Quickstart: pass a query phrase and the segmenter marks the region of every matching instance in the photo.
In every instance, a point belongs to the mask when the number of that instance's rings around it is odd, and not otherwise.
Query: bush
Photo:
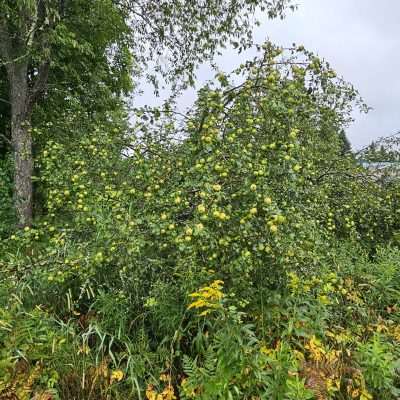
[[[370,399],[383,384],[387,399],[395,399],[398,382],[395,366],[399,341],[399,277],[400,255],[397,246],[399,192],[372,179],[343,149],[342,130],[349,121],[353,103],[360,100],[352,87],[336,77],[328,65],[300,47],[285,52],[267,43],[260,58],[241,66],[238,71],[241,78],[218,74],[218,82],[202,89],[193,111],[182,121],[177,121],[168,107],[158,110],[144,109],[137,112],[133,132],[127,132],[118,115],[96,122],[71,118],[70,136],[60,134],[62,126],[49,127],[57,132],[52,140],[44,141],[37,160],[38,186],[44,209],[33,226],[11,232],[0,243],[2,317],[5,322],[2,337],[6,367],[2,375],[7,391],[18,392],[14,378],[21,362],[34,374],[29,395],[50,390],[62,399],[143,398],[158,400],[180,398],[225,399]],[[43,127],[42,137],[50,133]]]

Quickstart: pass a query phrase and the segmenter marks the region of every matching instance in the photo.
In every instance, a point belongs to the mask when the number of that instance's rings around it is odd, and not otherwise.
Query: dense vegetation
[[[127,39],[132,32],[115,7],[128,2],[101,2],[102,18],[120,22],[116,29],[103,32],[104,24],[92,25],[88,31],[78,11],[84,3],[71,1],[75,6],[60,29],[46,95],[35,106],[31,117],[35,173],[33,179],[33,223],[20,226],[15,208],[13,149],[7,139],[11,136],[10,108],[0,102],[0,125],[5,137],[0,152],[0,399],[136,399],[159,400],[186,399],[272,399],[276,400],[327,399],[397,399],[400,394],[400,182],[393,174],[376,176],[358,164],[357,157],[374,160],[372,148],[357,156],[351,152],[344,134],[354,108],[367,109],[353,87],[337,77],[331,66],[299,45],[285,50],[268,42],[258,47],[259,55],[230,73],[218,73],[214,80],[200,90],[194,108],[184,116],[175,112],[171,102],[160,108],[143,107],[128,118],[123,97],[132,87],[128,73],[133,64]],[[224,33],[219,32],[212,49],[202,48],[186,67],[190,77],[193,66],[220,46]],[[114,43],[120,43],[121,56],[116,64],[103,53]],[[280,15],[284,2],[266,2],[272,16]],[[6,99],[9,82],[0,76],[0,97]],[[175,2],[174,17],[185,15],[178,5],[192,2]],[[395,145],[384,154],[397,155]],[[124,29],[130,34],[123,38],[116,34]]]

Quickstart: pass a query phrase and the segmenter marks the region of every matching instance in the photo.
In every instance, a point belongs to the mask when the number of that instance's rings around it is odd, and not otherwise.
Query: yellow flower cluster
[[[168,384],[161,393],[159,393],[155,390],[153,385],[149,384],[147,387],[146,392],[146,399],[149,400],[174,400],[178,398],[175,395],[173,386],[169,383]]]
[[[124,374],[123,371],[118,369],[119,370],[116,370],[112,371],[111,376],[111,382],[120,382],[124,378]]]
[[[208,314],[213,310],[221,308],[221,301],[224,296],[222,290],[224,282],[220,280],[215,280],[208,286],[202,287],[196,292],[190,294],[189,296],[195,299],[190,305],[189,303],[188,310],[193,308],[198,309],[204,309],[200,314],[200,316],[204,316]]]

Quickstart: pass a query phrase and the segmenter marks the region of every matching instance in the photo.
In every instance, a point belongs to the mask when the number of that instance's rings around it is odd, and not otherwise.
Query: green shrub
[[[285,52],[267,43],[261,57],[240,67],[239,78],[224,75],[201,90],[194,108],[179,125],[168,108],[139,110],[133,119],[133,132],[126,132],[115,115],[95,122],[79,115],[64,126],[51,126],[36,132],[43,140],[37,158],[38,178],[36,182],[43,209],[31,227],[11,232],[0,241],[0,299],[2,303],[2,358],[4,362],[3,379],[11,391],[20,362],[35,373],[31,392],[50,389],[62,399],[146,398],[150,400],[172,400],[177,397],[212,399],[370,399],[380,385],[385,396],[394,400],[399,384],[394,365],[400,340],[399,285],[400,258],[395,238],[398,227],[399,194],[394,186],[381,185],[357,165],[353,157],[343,153],[343,143],[339,132],[347,125],[354,102],[360,101],[352,87],[336,77],[328,65],[300,47]],[[56,133],[51,140],[45,140],[53,129]],[[385,339],[374,343],[379,332]]]
[[[368,388],[375,397],[383,400],[392,398],[400,395],[400,390],[394,386],[395,380],[400,364],[400,359],[395,360],[392,347],[389,343],[385,343],[381,335],[375,334],[368,342],[360,344],[358,347],[357,359],[362,370],[362,373]]]

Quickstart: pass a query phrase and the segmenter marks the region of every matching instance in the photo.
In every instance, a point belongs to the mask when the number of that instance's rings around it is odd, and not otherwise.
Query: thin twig
[[[0,134],[0,138],[1,136],[5,142],[11,146],[12,144],[11,140],[3,134]]]
[[[8,100],[1,98],[0,97],[0,101],[7,104],[11,105],[11,104]]]

